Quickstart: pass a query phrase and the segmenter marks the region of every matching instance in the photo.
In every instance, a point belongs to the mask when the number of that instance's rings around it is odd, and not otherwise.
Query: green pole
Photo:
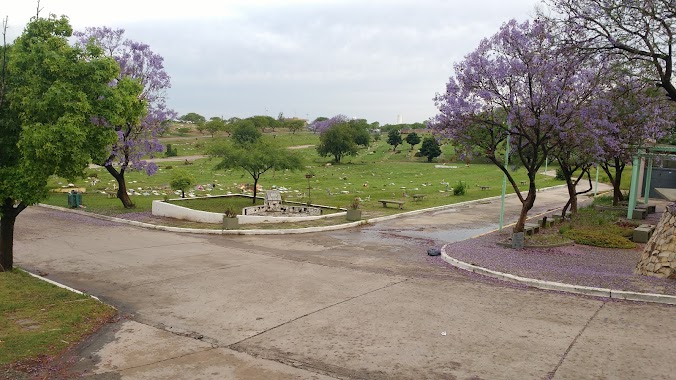
[[[653,159],[651,155],[648,159],[648,161],[647,166],[645,170],[646,172],[646,178],[644,190],[644,204],[648,204],[649,200],[650,187],[651,183],[652,168],[653,164]]]
[[[599,165],[597,163],[596,168],[596,173],[595,184],[594,197],[596,197],[598,189],[599,170]]]
[[[544,173],[546,176],[547,172],[548,162],[548,158],[547,156],[545,163],[545,168]]]
[[[502,190],[501,199],[501,206],[499,222],[499,229],[501,232],[504,224],[504,217],[505,199],[507,179],[507,175],[503,174]],[[505,168],[509,167],[508,166],[509,159],[510,139],[510,134],[508,134],[507,139],[505,157]]]
[[[634,209],[636,205],[638,187],[638,183],[639,161],[639,157],[635,156],[633,160],[632,167],[632,175],[630,189],[630,194],[627,215],[627,219],[632,219]]]

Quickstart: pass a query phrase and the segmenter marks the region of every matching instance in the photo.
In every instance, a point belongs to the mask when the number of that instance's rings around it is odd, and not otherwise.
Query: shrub
[[[169,165],[164,168],[168,170],[173,169],[173,166],[172,165]]]
[[[185,191],[195,183],[195,179],[193,175],[186,171],[177,169],[173,173],[171,179],[170,185],[173,190],[180,190],[182,194],[181,193],[182,198],[185,198]]]
[[[559,228],[559,233],[564,235],[569,231],[571,230],[571,225],[567,223],[563,225]]]
[[[613,196],[603,195],[602,196],[598,196],[593,200],[592,205],[596,206],[599,205],[608,206],[612,205],[613,200]]]
[[[234,208],[232,207],[227,207],[224,211],[224,216],[229,218],[233,218],[237,216],[238,214]]]
[[[555,178],[558,180],[564,181],[565,179],[565,177],[563,171],[559,168],[556,169],[556,174]]]
[[[564,233],[564,236],[574,241],[579,244],[608,248],[617,248],[626,249],[635,248],[636,244],[632,242],[628,239],[622,236],[616,235],[609,231],[601,230],[597,229],[593,230],[581,229],[570,229]]]
[[[166,147],[165,157],[173,157],[178,155],[177,150],[178,149],[173,148],[171,144],[167,144]]]
[[[453,188],[453,194],[457,196],[460,195],[465,195],[466,193],[466,186],[464,182],[460,181],[458,181],[458,183]]]

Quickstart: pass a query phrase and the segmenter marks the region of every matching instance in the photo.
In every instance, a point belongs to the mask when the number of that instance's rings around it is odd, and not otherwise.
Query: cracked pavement
[[[582,379],[669,379],[676,371],[673,353],[676,346],[676,308],[664,305],[614,301],[531,289],[492,280],[460,271],[426,254],[427,247],[494,227],[498,205],[485,203],[461,209],[423,214],[348,230],[297,235],[231,236],[206,236],[153,231],[35,207],[26,210],[16,221],[15,263],[27,270],[49,272],[49,278],[89,293],[118,308],[123,317],[86,341],[72,354],[75,361],[73,371],[93,379]],[[538,213],[561,205],[565,190],[538,194]],[[513,220],[519,206],[512,198],[507,208],[507,220]]]

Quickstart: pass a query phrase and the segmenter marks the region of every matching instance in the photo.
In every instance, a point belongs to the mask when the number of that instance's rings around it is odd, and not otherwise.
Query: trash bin
[[[74,190],[73,190],[67,194],[68,196],[68,206],[71,208],[79,208],[82,203],[82,198],[80,193]]]

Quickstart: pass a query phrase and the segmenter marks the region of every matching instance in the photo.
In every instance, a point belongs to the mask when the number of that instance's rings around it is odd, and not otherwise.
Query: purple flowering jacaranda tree
[[[513,20],[502,26],[497,34],[481,41],[478,48],[454,66],[455,73],[450,79],[443,94],[437,94],[434,100],[440,113],[430,122],[433,128],[461,145],[479,152],[496,165],[507,177],[522,204],[520,215],[513,232],[522,232],[529,210],[533,207],[536,196],[536,175],[546,158],[566,134],[574,130],[578,115],[599,85],[598,70],[586,63],[587,57],[561,47],[549,23],[542,21],[527,21],[521,24]],[[523,196],[512,174],[504,164],[504,154],[507,135],[511,135],[511,154],[523,164],[529,178],[527,195]]]
[[[664,90],[650,85],[639,78],[629,76],[624,72],[618,74],[608,88],[599,95],[599,106],[606,119],[598,119],[605,124],[602,128],[598,128],[602,134],[599,140],[599,146],[602,151],[599,162],[601,167],[607,175],[614,189],[613,194],[613,204],[617,205],[624,199],[620,187],[623,171],[626,165],[631,163],[633,158],[640,149],[652,144],[657,140],[664,136],[673,125],[676,116],[674,102],[668,101]]]
[[[339,124],[346,123],[350,120],[347,116],[340,114],[327,119],[323,118],[319,118],[308,125],[308,130],[309,130],[315,133],[321,133],[327,130],[333,126]]]
[[[676,88],[672,80],[673,70],[673,50],[676,33],[676,6],[673,0],[546,0],[555,11],[555,18],[567,25],[567,29],[575,32],[566,35],[566,42],[583,49],[610,55],[632,70],[642,73],[644,79],[652,82],[663,88],[669,99],[676,102]]]
[[[128,194],[124,175],[127,170],[143,170],[150,176],[158,170],[156,164],[146,161],[145,158],[153,158],[155,153],[163,152],[163,147],[158,141],[158,136],[164,131],[166,122],[176,116],[175,112],[166,107],[166,91],[170,86],[170,78],[163,67],[163,57],[152,51],[148,45],[123,38],[124,30],[105,27],[93,27],[75,33],[79,44],[95,43],[118,62],[120,69],[118,78],[110,84],[119,88],[117,102],[111,105],[107,113],[94,118],[95,123],[111,127],[116,131],[118,139],[111,147],[110,154],[106,161],[101,163],[118,183],[117,196],[126,208],[135,207]],[[137,89],[128,83],[130,80],[140,85]]]

